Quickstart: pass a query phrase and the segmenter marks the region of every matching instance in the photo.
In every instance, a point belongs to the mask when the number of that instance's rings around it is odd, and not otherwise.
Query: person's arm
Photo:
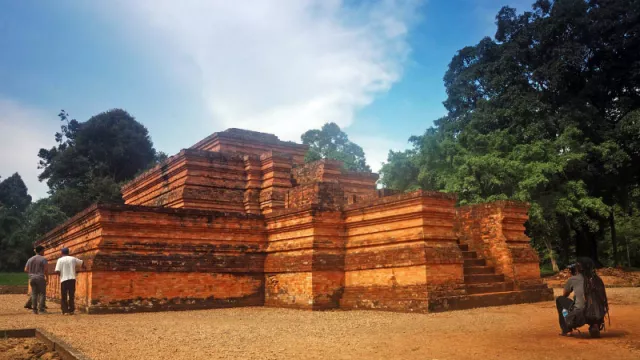
[[[573,290],[573,282],[571,277],[566,283],[563,290],[563,296],[565,297],[569,297],[569,296]]]
[[[44,267],[45,271],[44,269],[45,277],[45,284],[48,284],[49,277],[47,276],[48,274],[47,267],[48,269],[48,262],[46,259],[42,262],[44,262]]]
[[[61,271],[61,267],[60,265],[61,263],[59,258],[57,262],[56,261],[55,271],[56,273],[60,273]]]
[[[76,258],[75,261],[76,267],[79,263],[79,266],[80,264],[82,269],[85,269],[85,262],[82,260],[78,258]]]
[[[24,272],[27,273],[28,273],[28,268],[30,264],[31,260],[31,257],[27,262],[24,268]]]

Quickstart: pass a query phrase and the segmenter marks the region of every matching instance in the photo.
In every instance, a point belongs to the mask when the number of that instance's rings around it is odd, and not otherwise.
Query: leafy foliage
[[[34,242],[75,214],[95,202],[122,202],[120,190],[122,183],[134,177],[140,171],[166,159],[166,154],[158,153],[154,150],[146,128],[123,110],[115,109],[97,115],[82,123],[70,118],[64,110],[59,115],[62,122],[61,131],[55,134],[56,146],[50,149],[40,149],[40,166],[43,170],[39,177],[41,181],[46,180],[50,188],[50,196],[32,203],[26,186],[18,174],[14,174],[0,183],[0,271],[6,270],[13,271],[20,270],[28,257],[32,255]]]
[[[31,203],[31,198],[27,193],[27,188],[19,174],[16,173],[0,182],[0,271],[17,268],[21,264],[29,252],[31,245],[28,240],[24,235],[23,229],[24,225],[24,212]]]
[[[346,169],[354,171],[371,172],[370,168],[366,163],[365,155],[363,149],[358,145],[348,140],[347,134],[342,131],[336,123],[326,123],[320,130],[316,129],[305,132],[301,137],[303,143],[310,146],[305,158],[306,162],[315,161],[321,159],[333,159],[342,161]]]
[[[497,31],[494,39],[485,38],[476,45],[463,48],[453,58],[444,79],[448,96],[444,104],[449,113],[421,136],[411,138],[414,148],[403,153],[391,153],[381,172],[383,185],[401,190],[417,187],[458,193],[462,204],[507,199],[531,202],[530,219],[526,227],[536,247],[557,267],[570,261],[574,254],[590,256],[598,262],[599,248],[608,229],[614,249],[616,245],[616,206],[629,215],[640,197],[632,195],[639,183],[640,146],[640,0],[583,1],[579,0],[537,0],[531,10],[518,15],[513,8],[505,7],[496,16]],[[618,255],[614,250],[612,262],[617,263]]]
[[[124,110],[115,109],[95,115],[83,124],[70,117],[63,109],[59,115],[62,122],[61,132],[55,134],[57,145],[49,150],[41,149],[38,155],[40,159],[40,166],[43,170],[39,177],[41,181],[46,180],[51,192],[51,199],[67,216],[71,216],[95,202],[121,202],[120,184],[131,179],[142,169],[147,167],[156,160],[156,154],[146,128],[138,122]]]

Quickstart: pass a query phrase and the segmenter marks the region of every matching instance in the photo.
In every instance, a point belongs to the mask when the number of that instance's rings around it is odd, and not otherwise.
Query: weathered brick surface
[[[424,312],[546,299],[551,295],[539,278],[538,258],[523,232],[528,210],[522,203],[502,202],[455,209],[455,195],[424,191],[402,194],[376,189],[377,174],[349,172],[336,160],[324,160],[303,165],[306,146],[281,141],[274,135],[232,129],[213,135],[141,175],[122,188],[125,206],[102,205],[90,207],[42,238],[52,272],[62,247],[69,247],[73,255],[85,258],[87,267],[79,272],[76,299],[79,307],[91,313],[170,310],[263,305],[316,310],[342,308]],[[48,296],[53,299],[60,298],[58,285],[48,287]],[[49,275],[51,284],[57,284],[57,275]]]
[[[500,201],[493,203],[462,207],[458,209],[456,229],[462,243],[467,244],[469,248],[481,254],[489,266],[494,266],[498,274],[503,274],[506,279],[515,283],[517,288],[526,289],[532,286],[542,284],[539,271],[539,257],[530,245],[528,237],[524,233],[524,224],[527,219],[527,204],[505,201]]]
[[[246,154],[261,155],[269,151],[275,151],[279,153],[286,154],[293,158],[295,164],[303,164],[305,155],[308,149],[307,145],[298,144],[279,140],[276,135],[239,129],[229,129],[222,132],[215,133],[199,142],[190,148],[215,152],[224,152]]]

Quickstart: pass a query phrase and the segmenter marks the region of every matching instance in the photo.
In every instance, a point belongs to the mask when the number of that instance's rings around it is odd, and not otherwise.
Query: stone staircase
[[[470,251],[467,244],[458,244],[464,258],[464,281],[465,295],[452,296],[429,300],[429,312],[469,309],[479,307],[496,306],[553,300],[553,291],[542,283],[538,286],[524,290],[516,290],[513,282],[505,280],[504,275],[496,273],[494,268],[486,265],[486,260],[478,257],[476,251]]]

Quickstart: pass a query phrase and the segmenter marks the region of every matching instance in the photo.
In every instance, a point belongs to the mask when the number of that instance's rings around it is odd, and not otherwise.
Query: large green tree
[[[146,128],[125,111],[120,109],[114,109],[99,114],[82,123],[70,118],[64,110],[59,115],[62,122],[61,132],[55,134],[57,145],[50,149],[41,149],[38,155],[40,159],[40,166],[43,170],[39,177],[41,181],[46,181],[50,189],[51,199],[67,216],[71,216],[95,202],[121,202],[120,186],[125,181],[132,179],[136,173],[147,167],[156,160],[156,153]]]
[[[28,195],[27,188],[20,175],[16,173],[0,182],[0,271],[17,270],[24,262],[31,252],[32,244],[23,232],[25,220],[25,212],[31,203],[31,196]]]
[[[301,137],[303,144],[309,145],[309,149],[304,160],[308,162],[323,159],[333,159],[342,161],[346,169],[354,171],[371,172],[369,165],[367,165],[365,155],[363,149],[358,145],[349,140],[347,134],[343,132],[337,124],[331,122],[323,125],[321,129],[308,130]]]
[[[402,190],[412,186],[460,193],[460,203],[476,203],[500,199],[515,199],[532,203],[527,231],[557,269],[557,261],[568,262],[575,254],[589,256],[598,261],[602,249],[598,248],[608,231],[613,247],[612,261],[617,264],[616,208],[620,207],[625,214],[631,212],[639,198],[632,195],[639,185],[640,147],[640,0],[561,0],[555,1],[537,0],[530,11],[518,15],[514,8],[504,7],[496,17],[497,31],[494,39],[486,38],[475,45],[463,48],[453,58],[444,79],[448,97],[444,102],[448,115],[435,121],[435,127],[412,139],[415,148],[401,156],[393,152],[382,170],[382,183]],[[403,158],[404,167],[411,166],[411,171],[397,171],[396,159]],[[408,173],[418,174],[410,181],[398,181]]]

